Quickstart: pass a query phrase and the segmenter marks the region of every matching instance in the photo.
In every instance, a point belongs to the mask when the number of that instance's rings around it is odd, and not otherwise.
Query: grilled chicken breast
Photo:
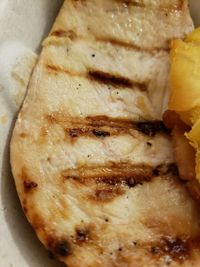
[[[161,119],[167,88],[169,62],[169,43],[171,39],[182,37],[193,28],[186,1],[176,0],[140,0],[132,1],[110,0],[67,0],[64,4],[49,36],[44,42],[42,52],[32,77],[23,107],[18,117],[11,142],[11,165],[21,203],[24,211],[42,243],[57,257],[71,267],[127,267],[200,266],[200,214],[198,205],[190,196],[184,185],[179,180],[174,160],[171,141]]]

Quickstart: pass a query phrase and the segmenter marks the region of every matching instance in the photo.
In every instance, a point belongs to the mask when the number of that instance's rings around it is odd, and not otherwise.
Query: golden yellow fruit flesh
[[[170,58],[171,62],[170,85],[171,90],[171,94],[169,104],[169,109],[177,112],[180,116],[184,122],[191,126],[192,128],[190,132],[186,134],[191,144],[196,150],[196,177],[200,182],[200,28],[198,28],[188,36],[186,38],[184,41],[180,40],[175,40],[172,42]]]

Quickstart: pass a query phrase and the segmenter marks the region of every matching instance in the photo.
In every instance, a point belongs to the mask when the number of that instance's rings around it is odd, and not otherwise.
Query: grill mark
[[[113,118],[106,116],[89,116],[84,119],[76,118],[70,118],[66,116],[59,112],[55,112],[50,114],[45,115],[45,119],[47,120],[49,124],[61,124],[78,126],[78,128],[81,128],[85,126],[92,127],[100,127],[107,126],[111,128],[123,128],[128,129],[133,127],[137,122],[131,121],[133,120],[123,119]]]
[[[110,133],[106,131],[98,130],[95,129],[92,131],[95,136],[99,138],[103,138],[111,135],[110,134]]]
[[[88,73],[88,78],[96,81],[102,83],[115,86],[116,87],[126,87],[131,88],[136,87],[142,91],[147,91],[148,87],[148,84],[144,83],[134,82],[131,80],[125,77],[117,75],[115,75],[101,71],[95,70],[90,70]]]
[[[115,129],[107,127],[93,127],[81,126],[83,127],[75,128],[67,128],[65,129],[65,133],[73,139],[76,139],[81,136],[87,136],[101,139],[112,136],[117,136],[121,134],[126,134],[128,133],[132,135],[133,133],[134,135],[134,130],[124,129]]]
[[[69,70],[65,69],[55,65],[47,64],[46,63],[45,67],[47,70],[56,74],[63,73],[70,75],[68,76],[74,76],[81,77],[84,76],[78,73],[73,72]]]
[[[117,1],[122,3],[126,6],[124,7],[132,5],[131,6],[141,7],[139,8],[145,8],[146,6],[144,3],[135,1],[128,0],[124,1],[126,0],[117,0]]]
[[[147,136],[152,137],[159,133],[162,134],[169,134],[168,130],[162,121],[151,121],[137,122],[130,120],[122,119],[118,119],[105,116],[89,116],[84,119],[76,118],[68,118],[59,112],[46,115],[45,118],[49,124],[61,124],[65,130],[66,133],[73,138],[83,135],[100,137],[105,137],[114,135],[118,135],[123,133],[127,133],[131,134],[131,130],[135,130]]]
[[[151,48],[143,47],[140,46],[136,44],[132,43],[125,42],[115,38],[109,37],[103,37],[95,36],[93,32],[92,34],[94,39],[98,42],[105,43],[109,43],[114,46],[130,49],[137,51],[144,52],[151,54],[153,54],[164,51],[169,52],[170,48],[169,46],[167,47],[163,47],[155,46]],[[52,32],[50,36],[61,38],[69,38],[72,40],[87,40],[87,37],[85,36],[79,36],[74,32],[70,30],[69,31],[59,30],[59,29],[53,32]],[[172,39],[169,39],[168,41],[169,45]]]
[[[116,0],[116,1],[125,5],[125,7],[132,6],[134,6],[142,8],[150,8],[154,7],[154,6],[150,4],[151,5],[146,5],[143,3],[138,1],[130,0]],[[171,11],[182,10],[183,4],[184,2],[185,1],[181,0],[175,5],[161,5],[156,8],[160,10],[165,10],[169,12]]]
[[[147,91],[148,87],[148,82],[136,82],[122,76],[111,74],[113,73],[107,73],[102,71],[94,70],[88,70],[88,72],[84,74],[85,73],[76,73],[71,71],[67,69],[62,68],[58,66],[47,64],[45,66],[47,70],[56,74],[63,73],[73,77],[83,77],[92,81],[94,81],[100,83],[109,85],[113,85],[114,87],[121,88],[127,87],[128,88],[137,88],[142,91]]]
[[[169,52],[170,48],[168,47],[161,47],[155,46],[151,48],[143,47],[140,46],[132,43],[126,43],[120,40],[109,37],[96,37],[96,40],[100,42],[107,43],[109,43],[113,45],[114,46],[122,47],[124,48],[131,49],[136,51],[143,52],[151,54],[155,54],[163,51],[165,52]],[[167,42],[170,44],[171,39]]]
[[[94,167],[90,167],[86,166],[76,169],[69,169],[61,171],[61,176],[66,180],[71,179],[79,183],[83,184],[87,184],[90,182],[94,182],[97,184],[102,184],[110,186],[127,185],[130,189],[138,185],[141,185],[146,182],[150,182],[154,178],[157,176],[162,175],[164,176],[169,174],[176,175],[172,170],[172,164],[158,166],[154,168],[150,166],[144,165],[136,165],[134,166],[128,163],[114,163],[111,165]],[[155,170],[159,170],[159,172],[155,173]]]
[[[137,122],[131,121],[133,120],[123,119],[113,118],[106,116],[88,116],[85,121],[87,125],[94,127],[107,126],[111,128],[117,128],[122,129],[120,128],[127,129],[136,128]]]
[[[151,4],[144,5],[146,4],[143,1],[139,0],[115,0],[115,2],[122,3],[125,9],[128,5],[144,8],[150,8],[154,7],[154,9],[158,9],[160,10],[164,9],[171,10],[176,10],[180,8],[183,5],[184,1],[185,0],[179,0],[177,4],[163,5],[162,4],[158,6],[155,6]],[[74,7],[77,7],[76,2],[78,1],[85,4],[85,0],[73,0],[74,4]]]
[[[104,138],[112,135],[111,134],[110,132],[98,129],[94,129],[88,128],[84,127],[86,128],[80,128],[66,129],[66,132],[73,138],[75,138],[81,136],[94,136],[98,138]]]
[[[57,30],[52,32],[50,35],[51,36],[60,37],[58,38],[63,37],[67,37],[71,39],[72,40],[76,38],[77,38],[77,37],[76,33],[72,30],[66,31],[60,29],[59,31],[59,29]]]
[[[155,134],[161,132],[166,133],[168,134],[169,132],[165,125],[164,125],[163,121],[156,121],[152,122],[139,122],[137,123],[137,127],[138,131],[142,132],[142,133],[151,137],[157,135]]]

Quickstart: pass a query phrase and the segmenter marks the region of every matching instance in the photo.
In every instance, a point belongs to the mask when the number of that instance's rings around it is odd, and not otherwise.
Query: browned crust
[[[195,249],[200,250],[200,236],[190,237],[179,237],[165,236],[160,239],[160,241],[153,243],[149,246],[149,251],[152,255],[153,256],[158,259],[163,257],[165,256],[169,256],[168,261],[168,265],[170,265],[172,261],[178,262],[181,264],[185,261],[191,258],[192,251]]]
[[[38,184],[33,181],[27,180],[25,180],[24,183],[24,192],[27,193],[34,189],[38,187]]]
[[[20,179],[23,183],[23,187],[25,195],[26,194],[31,192],[36,189],[37,189],[38,185],[35,181],[34,182],[32,176],[31,178],[26,168],[24,167],[23,166],[21,173],[21,175],[19,181]]]

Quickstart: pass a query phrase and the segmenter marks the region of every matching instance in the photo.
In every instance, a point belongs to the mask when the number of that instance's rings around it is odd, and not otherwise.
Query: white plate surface
[[[3,92],[1,87],[2,77],[8,75],[1,70],[5,68],[8,56],[1,52],[1,44],[10,39],[14,44],[16,40],[20,41],[24,46],[35,52],[39,51],[41,41],[48,32],[62,3],[62,0],[0,0],[0,267],[61,267],[63,265],[48,258],[48,254],[37,239],[31,228],[27,222],[21,210],[15,189],[13,179],[10,173],[9,163],[8,148],[10,133],[16,113],[16,108],[11,108],[9,94],[9,92]],[[200,0],[190,0],[190,7],[196,26],[200,25]],[[18,54],[28,52],[19,45],[17,52],[13,54],[16,60]],[[13,49],[11,45],[10,51]]]

